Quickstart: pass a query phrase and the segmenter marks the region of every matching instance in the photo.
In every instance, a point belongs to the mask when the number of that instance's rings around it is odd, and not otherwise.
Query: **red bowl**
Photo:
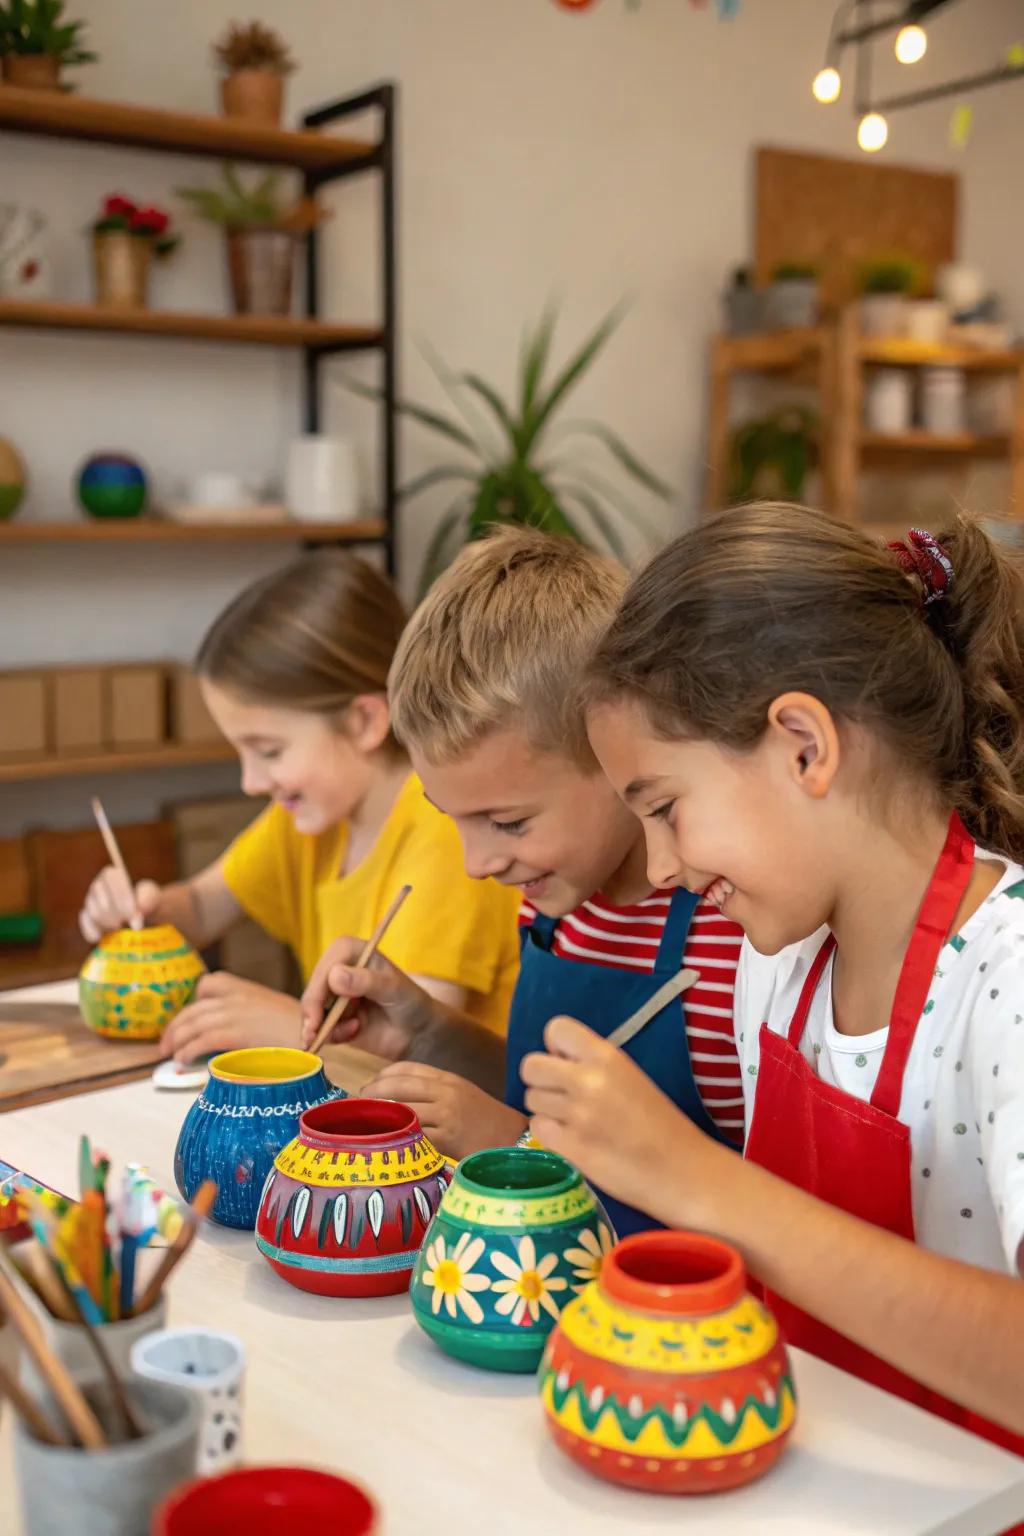
[[[320,1528],[334,1536],[374,1536],[379,1531],[376,1504],[362,1489],[344,1478],[311,1468],[284,1466],[260,1466],[227,1472],[210,1478],[199,1478],[176,1489],[155,1511],[150,1536],[224,1536],[225,1531],[245,1531],[246,1536],[293,1536],[302,1521],[320,1521]]]

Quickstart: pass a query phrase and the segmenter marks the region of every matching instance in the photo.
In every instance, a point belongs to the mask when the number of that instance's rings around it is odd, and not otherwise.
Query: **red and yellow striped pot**
[[[774,1317],[748,1290],[740,1255],[727,1244],[696,1234],[655,1230],[619,1241],[605,1260],[600,1276],[564,1309],[546,1347],[539,1374],[542,1401],[556,1443],[575,1460],[597,1475],[629,1487],[669,1493],[701,1493],[735,1488],[760,1476],[779,1458],[795,1419],[795,1394],[788,1357]]]

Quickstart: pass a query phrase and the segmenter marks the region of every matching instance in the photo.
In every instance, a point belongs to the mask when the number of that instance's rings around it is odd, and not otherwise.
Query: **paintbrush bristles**
[[[355,968],[363,968],[370,964],[391,923],[407,898],[411,894],[412,886],[403,885],[380,921],[358,957]],[[319,1054],[333,1030],[344,1018],[347,1012],[357,1004],[358,998],[338,998],[325,1017],[310,1047],[312,1054]]]

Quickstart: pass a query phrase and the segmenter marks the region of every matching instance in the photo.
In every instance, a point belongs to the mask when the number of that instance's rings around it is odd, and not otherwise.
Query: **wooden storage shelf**
[[[885,434],[863,431],[860,435],[860,447],[865,452],[880,454],[896,453],[911,453],[957,454],[982,457],[1003,457],[1009,453],[1010,441],[1006,435],[981,435],[968,433],[944,435],[917,429],[897,434]]]
[[[860,340],[857,351],[861,360],[868,364],[891,367],[918,367],[925,366],[954,367],[977,372],[1017,372],[1024,364],[1024,349],[990,350],[979,347],[953,344],[926,344],[906,338],[865,338]]]
[[[715,339],[715,364],[726,371],[759,373],[786,372],[796,368],[819,356],[829,337],[827,327],[819,326],[740,336],[720,336]]]
[[[47,959],[45,951],[36,951],[30,948],[0,948],[0,990],[4,990],[41,985],[74,978],[78,975],[81,962],[68,958]],[[87,947],[83,939],[83,950]]]
[[[151,517],[132,519],[0,522],[0,546],[69,543],[102,544],[112,543],[175,544],[239,542],[293,542],[368,543],[382,540],[388,531],[383,519],[366,519],[355,522],[311,522],[283,520],[279,522],[182,523]]]
[[[297,131],[251,124],[243,120],[106,101],[60,92],[27,89],[0,84],[0,130],[188,155],[288,166],[308,172],[344,172],[347,167],[374,160],[379,147],[371,142],[307,130]]]
[[[286,316],[228,315],[151,310],[119,310],[78,303],[7,300],[0,300],[0,326],[93,332],[165,338],[345,351],[376,349],[385,343],[381,328]]]
[[[235,757],[234,749],[224,742],[187,745],[167,743],[158,746],[105,753],[94,752],[78,754],[48,755],[32,758],[0,760],[0,783],[31,782],[37,780],[105,773],[200,765],[232,761]]]

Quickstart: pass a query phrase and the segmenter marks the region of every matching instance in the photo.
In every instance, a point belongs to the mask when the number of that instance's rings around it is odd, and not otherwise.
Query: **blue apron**
[[[686,937],[699,897],[679,888],[673,893],[653,973],[642,973],[561,957],[552,950],[558,920],[538,914],[521,932],[521,967],[511,1004],[507,1043],[506,1103],[525,1114],[525,1092],[518,1069],[526,1054],[544,1049],[543,1037],[546,1024],[553,1016],[569,1014],[605,1038],[647,1002],[682,966]],[[691,1068],[683,1002],[678,997],[656,1014],[625,1048],[627,1053],[692,1122],[717,1141],[730,1145],[703,1105]],[[598,1191],[619,1237],[659,1225],[652,1218]]]

